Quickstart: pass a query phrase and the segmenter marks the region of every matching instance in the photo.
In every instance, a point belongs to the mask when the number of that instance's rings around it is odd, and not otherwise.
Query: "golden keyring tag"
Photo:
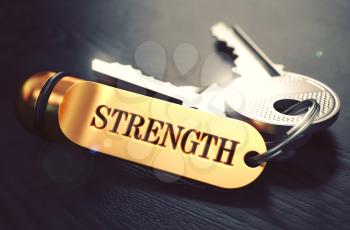
[[[223,188],[237,188],[247,185],[256,179],[264,169],[265,164],[254,167],[246,166],[245,159],[246,154],[251,152],[262,153],[266,151],[264,140],[257,130],[250,125],[242,121],[223,117],[154,98],[93,82],[84,81],[71,77],[65,77],[56,83],[48,100],[45,118],[45,124],[57,118],[59,128],[66,138],[80,146],[140,164]],[[38,100],[38,90],[49,80],[53,73],[48,72],[34,75],[23,86],[21,96],[22,105],[19,106],[19,112],[33,108],[33,101]],[[128,103],[125,98],[139,98],[135,103]],[[21,120],[26,120],[24,115]],[[54,117],[49,120],[48,116]]]

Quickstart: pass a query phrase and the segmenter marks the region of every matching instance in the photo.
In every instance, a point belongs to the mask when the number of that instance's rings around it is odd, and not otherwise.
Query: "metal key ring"
[[[320,110],[320,106],[315,99],[307,99],[296,104],[292,106],[286,110],[284,112],[290,115],[294,115],[308,108],[308,110],[303,117],[295,126],[288,130],[284,139],[278,144],[272,148],[261,154],[253,156],[247,159],[248,164],[256,166],[266,162],[270,160],[283,153],[282,149],[294,140],[306,130],[312,123],[314,121]]]

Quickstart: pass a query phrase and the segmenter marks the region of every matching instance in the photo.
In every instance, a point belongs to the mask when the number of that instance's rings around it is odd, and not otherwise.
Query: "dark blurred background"
[[[1,98],[0,229],[251,229],[348,229],[350,206],[350,158],[349,129],[350,111],[349,107],[350,39],[350,0],[278,0],[204,1],[124,0],[87,1],[80,0],[62,1],[44,0],[22,1],[13,0],[0,2],[0,34]],[[230,24],[238,23],[275,62],[284,64],[287,70],[311,76],[327,84],[335,90],[341,98],[342,106],[338,121],[327,130],[313,136],[307,144],[298,150],[292,159],[271,162],[257,181],[247,187],[237,190],[222,190],[184,179],[174,177],[104,155],[87,151],[73,145],[46,141],[24,130],[17,121],[14,110],[16,91],[29,74],[44,70],[65,71],[85,79],[96,79],[90,67],[93,58],[130,64],[158,77],[179,85],[190,84],[202,86],[221,80],[219,78],[203,79],[201,68],[209,56],[213,59],[212,65],[218,70],[231,67],[231,63],[219,53],[220,49],[210,35],[209,27],[219,20]],[[194,47],[198,56],[186,72],[178,71],[173,52],[184,43],[186,47]],[[145,57],[136,52],[146,41],[158,48]],[[181,65],[187,65],[185,57]]]

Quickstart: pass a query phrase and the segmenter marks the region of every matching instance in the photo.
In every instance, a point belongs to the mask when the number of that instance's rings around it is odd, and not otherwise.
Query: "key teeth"
[[[110,64],[113,64],[111,65],[116,64],[121,65],[125,67],[125,70],[129,72],[131,71],[135,73],[140,76],[149,77],[147,78],[155,79],[155,77],[144,74],[140,69],[135,68],[131,65],[124,65],[117,62],[114,62]],[[164,82],[167,83],[169,82]]]
[[[237,67],[237,63],[238,59],[239,59],[240,55],[235,52],[235,45],[233,44],[225,38],[225,34],[230,33],[232,32],[231,28],[228,26],[223,22],[218,22],[211,27],[211,33],[213,37],[215,37],[218,41],[223,42],[225,43],[227,47],[232,48],[232,54],[235,56],[237,56],[234,62],[232,63],[236,64],[236,65],[236,67],[232,68],[233,73],[238,76],[242,76],[241,75]]]
[[[154,77],[150,76],[144,75],[141,70],[135,68],[131,65],[126,65],[115,62],[109,63],[95,58],[92,62],[92,69],[97,72],[104,74],[113,78],[122,80],[145,88],[168,96],[180,99],[184,104],[188,105],[192,105],[193,98],[197,99],[200,88],[191,86],[191,88],[187,89],[184,87],[179,87],[174,85],[170,82],[164,82]],[[178,93],[181,91],[183,93]]]
[[[123,65],[126,67],[124,68],[128,70],[126,71],[132,71],[140,75],[142,75],[147,76],[143,74],[141,70],[137,69],[130,65]]]
[[[211,32],[212,36],[216,38],[218,41],[223,42],[227,45],[226,46],[233,49],[232,54],[236,56],[237,56],[233,63],[237,66],[232,69],[233,73],[239,76],[241,76],[239,69],[240,56],[239,53],[236,53],[237,49],[236,50],[236,46],[232,40],[228,39],[231,35],[229,34],[234,33],[234,32],[232,28],[227,25],[223,22],[218,22],[211,27]],[[273,64],[277,71],[282,72],[280,73],[284,72],[284,66],[280,64]],[[234,24],[234,28],[241,30],[239,26]]]

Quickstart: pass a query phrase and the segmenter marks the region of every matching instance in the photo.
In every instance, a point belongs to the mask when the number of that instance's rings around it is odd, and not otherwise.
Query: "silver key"
[[[145,90],[151,90],[160,94],[173,98],[180,100],[179,103],[185,105],[183,106],[191,107],[196,104],[199,99],[199,94],[197,93],[200,89],[194,86],[176,86],[168,82],[164,82],[153,77],[149,76],[143,75],[141,71],[132,67],[131,65],[124,65],[117,62],[109,63],[95,58],[92,62],[92,70],[97,72],[103,74],[99,79],[106,83],[111,82],[112,85],[116,84],[115,81],[123,81],[140,87]]]
[[[295,73],[284,71],[282,66],[274,64],[243,31],[238,25],[231,28],[222,23],[217,23],[212,27],[211,31],[214,37],[220,41],[226,43],[228,47],[233,48],[235,53],[238,57],[235,61],[236,66],[233,70],[241,76],[229,83],[225,90],[221,87],[214,85],[211,88],[216,87],[217,93],[225,91],[219,100],[222,106],[222,97],[224,97],[225,111],[226,115],[244,120],[250,123],[260,131],[271,134],[282,134],[295,125],[302,115],[298,115],[294,116],[283,114],[282,111],[295,102],[311,98],[316,99],[322,109],[310,128],[311,132],[317,130],[330,126],[337,118],[340,107],[340,100],[336,93],[330,88],[324,84],[310,77]],[[231,95],[231,91],[235,92],[235,96]],[[217,104],[214,100],[213,104]]]
[[[225,116],[224,99],[224,90],[217,91],[218,88],[214,86],[205,89],[203,93],[198,93],[204,89],[194,86],[176,86],[168,82],[164,82],[153,77],[144,75],[140,70],[134,68],[130,65],[124,65],[117,62],[109,63],[95,58],[92,62],[92,70],[101,74],[99,78],[103,83],[118,87],[120,81],[126,82],[132,84],[124,88],[124,89],[147,95],[146,91],[150,90],[169,97],[164,99],[169,101],[184,105],[184,106],[196,108],[204,111],[214,113],[218,115]],[[140,92],[132,89],[132,86],[137,86],[144,90],[144,92]],[[173,101],[172,97],[179,100],[180,101]],[[163,99],[165,97],[158,97],[159,99]],[[157,98],[159,95],[152,95]],[[230,92],[232,95],[232,90]]]

